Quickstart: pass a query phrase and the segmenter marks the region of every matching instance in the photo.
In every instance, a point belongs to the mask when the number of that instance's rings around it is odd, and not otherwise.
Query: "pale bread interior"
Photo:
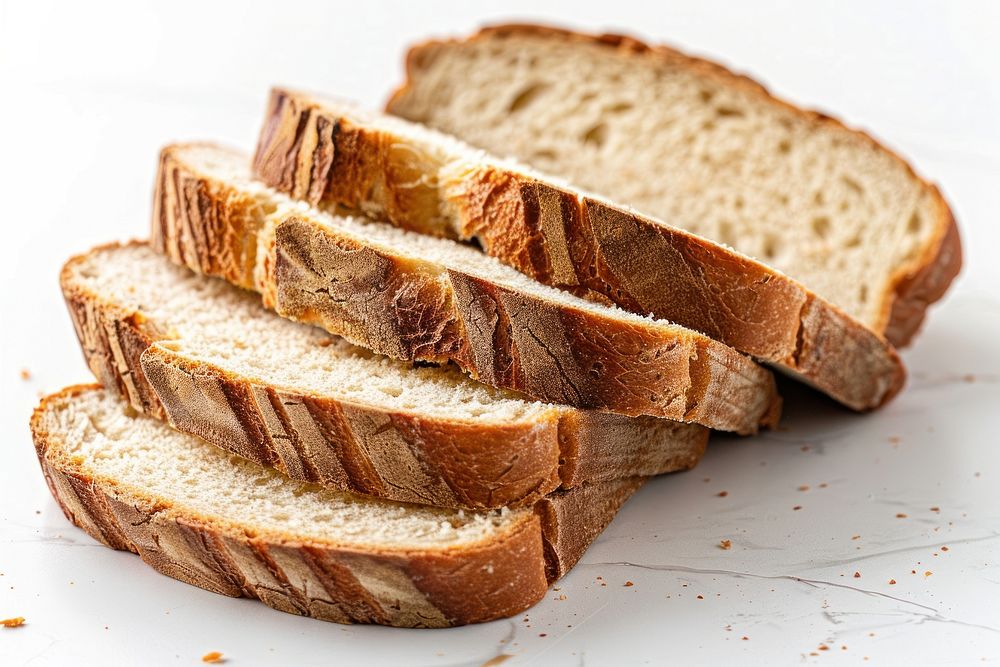
[[[795,112],[761,96],[755,87],[723,78],[705,66],[695,67],[682,58],[614,53],[610,48],[555,38],[520,36],[499,39],[488,36],[463,43],[431,47],[419,54],[407,90],[390,105],[393,112],[453,134],[470,143],[500,155],[514,157],[667,222],[729,246],[776,267],[872,327],[882,326],[895,274],[915,260],[936,231],[942,211],[932,191],[902,163],[861,136]]]
[[[72,282],[77,286],[126,311],[140,311],[152,327],[173,339],[158,343],[187,359],[208,363],[233,374],[279,388],[428,417],[475,423],[541,421],[559,409],[472,381],[453,367],[420,367],[379,356],[314,327],[288,321],[263,308],[256,294],[233,287],[222,280],[201,276],[173,264],[142,244],[97,249],[68,265]]]
[[[100,486],[149,500],[171,514],[205,519],[217,525],[227,525],[240,534],[259,535],[273,539],[390,550],[444,550],[496,538],[524,519],[527,510],[498,510],[484,513],[442,509],[371,499],[292,480],[275,471],[227,453],[195,437],[177,432],[158,420],[134,413],[127,405],[101,388],[88,388],[71,397],[65,393],[49,399],[41,418],[40,428],[47,433],[47,456],[57,468],[95,479]]]

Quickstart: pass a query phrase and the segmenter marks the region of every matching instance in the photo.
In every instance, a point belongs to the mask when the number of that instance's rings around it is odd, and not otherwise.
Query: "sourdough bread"
[[[733,250],[495,158],[429,129],[315,96],[275,89],[255,157],[255,172],[264,182],[290,195],[328,209],[347,207],[416,231],[478,242],[486,252],[539,281],[639,313],[677,322],[788,371],[856,410],[880,406],[900,390],[905,373],[898,355],[886,340],[787,276]]]
[[[928,305],[942,296],[961,266],[960,240],[953,216],[937,187],[918,176],[905,161],[870,137],[820,113],[804,110],[770,95],[764,87],[717,64],[619,35],[591,36],[537,26],[499,26],[459,41],[431,42],[412,48],[407,59],[407,81],[388,103],[389,111],[453,134],[477,146],[517,158],[687,230],[730,245],[785,272],[896,345],[907,344],[920,325]]]
[[[653,475],[693,467],[704,450],[709,432],[704,427],[648,417],[632,418],[539,403],[471,381],[453,367],[421,367],[381,357],[310,326],[290,322],[264,309],[255,295],[172,264],[142,243],[104,246],[69,260],[61,274],[61,284],[87,363],[106,388],[117,390],[133,407],[258,464],[272,466],[291,477],[323,486],[400,501],[477,509],[530,504],[554,490],[625,477]]]
[[[594,303],[543,285],[466,245],[358,218],[326,215],[250,179],[246,157],[236,151],[201,144],[167,147],[161,156],[153,224],[154,246],[173,260],[210,275],[220,275],[259,292],[283,316],[317,325],[376,352],[400,359],[455,364],[470,375],[492,386],[518,391],[541,400],[633,416],[651,415],[747,433],[776,422],[781,408],[771,373],[730,348],[689,329]]]
[[[275,609],[340,623],[374,623],[405,627],[441,627],[486,621],[522,612],[543,597],[549,582],[565,573],[643,480],[631,478],[558,493],[538,501],[534,508],[480,512],[441,509],[365,498],[291,480],[269,468],[247,461],[140,414],[98,386],[77,386],[45,398],[32,416],[31,427],[39,460],[50,490],[69,520],[109,547],[134,552],[160,573],[223,595],[257,598]]]

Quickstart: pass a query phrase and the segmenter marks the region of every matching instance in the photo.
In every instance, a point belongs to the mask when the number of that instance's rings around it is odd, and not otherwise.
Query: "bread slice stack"
[[[389,111],[453,132],[457,136],[314,94],[274,89],[254,155],[208,142],[167,145],[160,154],[149,241],[100,246],[67,261],[60,282],[85,359],[100,384],[73,386],[44,399],[30,422],[45,479],[68,518],[104,544],[136,553],[161,573],[221,594],[254,597],[279,610],[337,622],[439,628],[514,615],[533,605],[567,572],[646,478],[696,466],[712,428],[748,435],[777,424],[782,406],[769,365],[859,411],[880,407],[900,390],[906,373],[892,343],[908,341],[929,302],[940,297],[961,264],[957,230],[940,194],[872,140],[765,96],[762,90],[714,65],[618,38],[592,38],[523,25],[487,31],[466,41],[426,44],[410,52],[408,82],[391,98]],[[595,76],[584,81],[563,69],[576,60]],[[842,170],[823,181],[812,171],[817,161]],[[761,148],[764,140],[788,141],[788,151]],[[658,104],[643,95],[655,81]]]

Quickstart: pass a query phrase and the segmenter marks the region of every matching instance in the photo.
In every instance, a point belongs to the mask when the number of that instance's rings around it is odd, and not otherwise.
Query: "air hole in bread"
[[[776,237],[772,235],[768,235],[764,238],[762,250],[764,256],[769,260],[775,258],[780,250],[780,243]]]
[[[907,231],[911,233],[917,233],[921,230],[922,226],[922,221],[918,213],[914,212],[910,217],[908,221],[907,227]]]
[[[848,239],[845,243],[845,248],[855,248],[861,246],[861,238],[859,234],[855,234],[855,235]]]
[[[513,99],[508,106],[508,112],[516,112],[528,107],[541,95],[549,88],[548,84],[539,82],[531,85],[521,90]]]
[[[630,110],[634,107],[630,102],[620,101],[609,106],[604,109],[608,113],[622,113]]]
[[[707,104],[714,98],[715,92],[711,90],[705,89],[699,90],[699,97],[702,102]]]
[[[845,186],[846,186],[856,194],[861,195],[863,191],[862,186],[858,182],[851,178],[847,176],[842,176],[841,179]]]
[[[541,149],[533,152],[531,158],[532,161],[553,161],[557,159],[557,155],[555,151],[548,149]]]
[[[858,295],[859,301],[862,303],[867,303],[868,297],[868,285],[862,284],[859,288]]]
[[[813,218],[811,224],[814,234],[819,238],[824,239],[828,236],[830,229],[830,219],[825,216],[818,216]]]
[[[817,206],[821,206],[825,204],[825,196],[823,191],[816,191],[813,197],[813,201]]]
[[[791,150],[791,143],[788,139],[784,139],[779,142],[778,147],[780,153],[785,154],[789,153]]]
[[[715,109],[716,115],[721,118],[732,117],[743,117],[745,114],[740,110],[732,107],[720,106]]]
[[[582,136],[582,140],[584,144],[591,145],[599,148],[604,145],[608,131],[606,123],[599,123],[586,131]]]

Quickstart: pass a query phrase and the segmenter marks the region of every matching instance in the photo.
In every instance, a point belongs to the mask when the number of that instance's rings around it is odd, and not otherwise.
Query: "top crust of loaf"
[[[488,157],[453,138],[394,118],[380,117],[307,94],[276,89],[272,97],[255,158],[255,174],[271,187],[325,209],[347,206],[413,231],[480,241],[487,253],[541,282],[605,302],[610,301],[628,311],[678,322],[744,352],[782,367],[855,410],[877,408],[898,393],[906,376],[896,351],[883,338],[787,276],[733,250],[508,163]]]
[[[533,24],[503,24],[485,27],[471,37],[448,40],[431,40],[410,48],[406,59],[407,79],[412,80],[421,60],[439,46],[513,37],[533,37],[549,40],[557,40],[606,49],[624,58],[646,59],[671,67],[684,67],[729,86],[738,88],[794,114],[812,124],[848,134],[891,158],[928,193],[934,211],[933,230],[922,249],[895,270],[884,293],[880,295],[879,315],[868,325],[895,346],[906,346],[921,326],[929,305],[942,297],[961,269],[962,255],[960,236],[952,211],[936,186],[919,176],[908,162],[865,132],[848,127],[839,120],[819,111],[804,109],[774,96],[760,83],[744,75],[738,74],[717,63],[688,55],[668,46],[647,44],[632,37],[613,33],[597,35],[584,34],[560,28]],[[408,81],[393,93],[386,107],[391,111],[407,96]]]

